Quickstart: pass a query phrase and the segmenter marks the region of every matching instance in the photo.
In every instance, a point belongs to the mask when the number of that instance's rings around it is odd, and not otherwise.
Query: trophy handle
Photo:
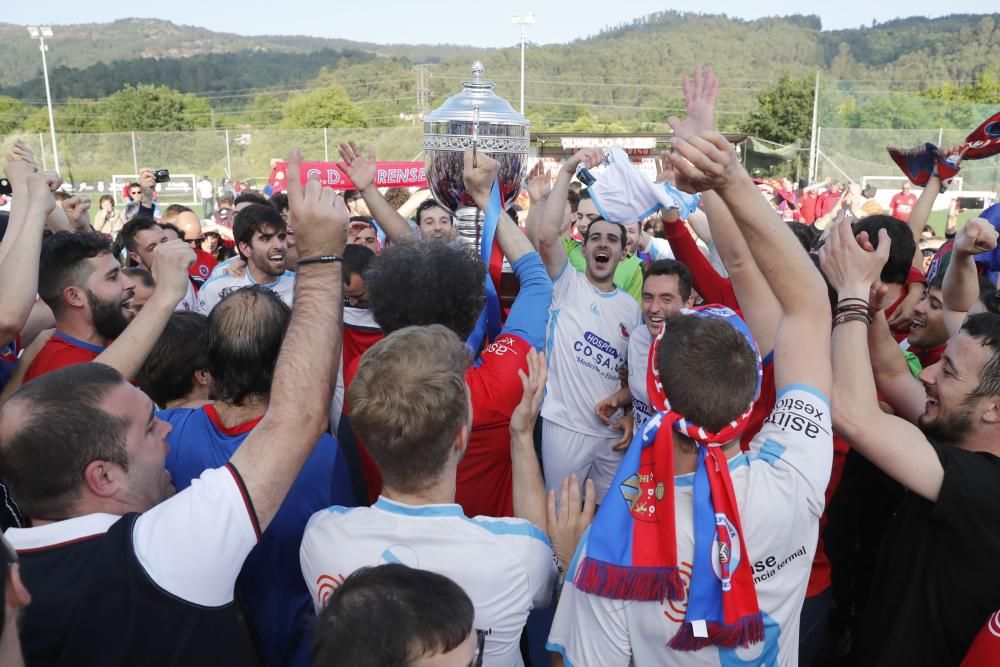
[[[477,167],[477,150],[478,144],[479,122],[479,114],[480,108],[478,106],[474,107],[472,144],[473,154],[473,168]]]

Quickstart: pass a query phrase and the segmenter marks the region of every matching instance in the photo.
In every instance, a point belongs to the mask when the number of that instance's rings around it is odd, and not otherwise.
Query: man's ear
[[[71,285],[64,288],[62,292],[62,297],[65,303],[71,308],[82,308],[86,306],[88,302],[85,290],[79,286]]]
[[[251,253],[251,248],[249,244],[242,241],[237,244],[237,249],[239,254],[243,257],[249,257]]]
[[[211,374],[206,369],[200,369],[195,371],[193,375],[195,383],[200,386],[210,386],[213,381]]]
[[[84,482],[91,493],[103,498],[107,498],[112,496],[125,485],[125,471],[117,464],[108,461],[94,460],[87,465],[84,471]]]
[[[990,397],[987,401],[986,405],[984,406],[985,410],[982,415],[982,420],[989,424],[1000,424],[1000,397]]]
[[[23,582],[20,573],[20,563],[13,563],[7,566],[5,588],[5,601],[7,612],[27,606],[31,600],[30,594]]]

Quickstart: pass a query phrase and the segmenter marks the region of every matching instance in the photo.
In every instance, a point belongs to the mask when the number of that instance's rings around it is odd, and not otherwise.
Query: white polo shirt
[[[475,608],[475,628],[487,632],[484,650],[484,665],[522,665],[519,647],[521,633],[531,609],[549,605],[556,572],[551,545],[543,532],[528,521],[512,518],[466,517],[458,504],[412,506],[380,497],[373,507],[349,508],[335,506],[314,514],[306,527],[300,552],[301,567],[317,612],[335,588],[350,574],[361,567],[397,563],[438,573],[451,578],[467,592]]]

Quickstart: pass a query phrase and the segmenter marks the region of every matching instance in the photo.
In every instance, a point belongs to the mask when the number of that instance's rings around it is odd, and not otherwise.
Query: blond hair
[[[470,360],[466,347],[455,334],[444,326],[412,326],[393,332],[365,353],[347,394],[352,426],[378,464],[386,486],[405,493],[416,493],[427,489],[437,481],[449,457],[455,438],[470,419],[465,374]]]

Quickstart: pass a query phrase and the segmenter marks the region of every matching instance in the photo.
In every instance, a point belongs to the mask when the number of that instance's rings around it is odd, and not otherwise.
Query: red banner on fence
[[[377,162],[376,185],[380,187],[427,187],[425,164],[421,162]],[[346,173],[340,170],[334,162],[309,162],[303,161],[301,165],[303,185],[312,174],[318,176],[322,185],[339,190],[355,189],[355,186]],[[287,190],[286,180],[287,162],[275,162],[269,181],[274,193]]]

